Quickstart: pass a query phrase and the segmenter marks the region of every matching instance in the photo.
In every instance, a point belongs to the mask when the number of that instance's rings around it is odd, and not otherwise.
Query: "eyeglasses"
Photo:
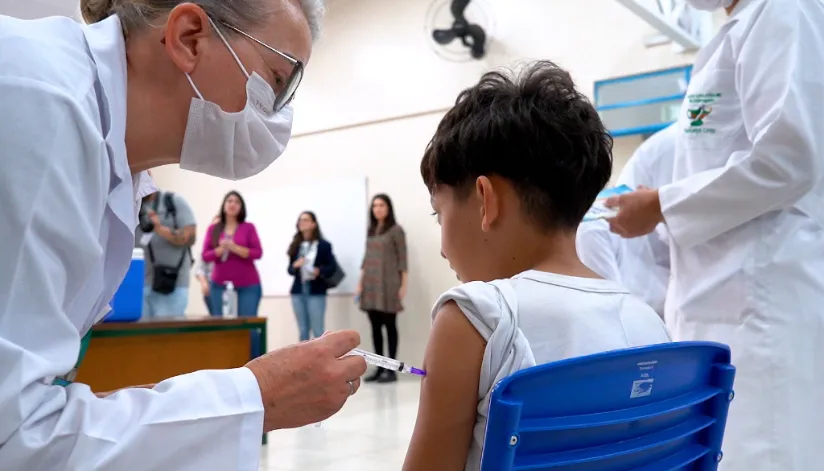
[[[299,60],[289,55],[274,48],[241,30],[222,21],[221,24],[272,52],[276,54],[291,64],[292,70],[284,85],[274,90],[276,97],[275,99],[273,113],[277,113],[285,106],[291,102],[302,79],[304,68],[304,64]]]

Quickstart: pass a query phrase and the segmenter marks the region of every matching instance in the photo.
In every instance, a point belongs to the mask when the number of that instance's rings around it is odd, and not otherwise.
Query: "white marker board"
[[[332,244],[333,253],[346,275],[341,284],[329,293],[354,294],[357,284],[365,248],[368,219],[368,197],[365,177],[320,180],[309,179],[302,183],[243,194],[250,214],[249,221],[255,223],[261,242],[264,256],[256,263],[259,271],[264,296],[288,296],[294,278],[287,273],[288,258],[286,251],[295,233],[297,220],[302,211],[311,211],[316,214],[323,237]]]

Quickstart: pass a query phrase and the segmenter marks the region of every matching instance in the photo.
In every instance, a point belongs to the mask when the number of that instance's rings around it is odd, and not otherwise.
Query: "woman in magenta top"
[[[211,275],[210,298],[213,313],[221,315],[223,294],[226,288],[227,283],[231,282],[237,293],[237,316],[256,316],[262,295],[259,274],[253,261],[262,257],[262,248],[254,225],[246,221],[246,210],[244,201],[238,192],[230,191],[224,198],[220,214],[220,221],[207,229],[202,256],[205,263],[214,262],[214,267]]]

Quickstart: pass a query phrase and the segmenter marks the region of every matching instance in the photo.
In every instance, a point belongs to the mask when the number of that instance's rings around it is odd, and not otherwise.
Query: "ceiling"
[[[59,15],[73,17],[77,17],[79,0],[0,0],[0,14],[25,19],[33,19],[42,17]]]

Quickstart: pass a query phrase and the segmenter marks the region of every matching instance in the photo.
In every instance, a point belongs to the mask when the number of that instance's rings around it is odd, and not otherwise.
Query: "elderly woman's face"
[[[256,72],[271,86],[277,95],[282,92],[295,66],[292,62],[275,52],[251,39],[228,28],[218,25],[232,50],[227,47],[218,34],[213,33],[205,39],[206,49],[196,67],[190,74],[193,81],[206,99],[220,105],[224,111],[235,112],[242,110],[247,103],[246,90],[247,77],[233,56],[232,51],[249,74]],[[248,30],[240,29],[245,33],[272,48],[306,64],[310,57],[312,45],[310,28],[297,0],[261,0],[271,3],[276,13],[271,15],[262,26]],[[205,25],[212,31],[212,24]]]

